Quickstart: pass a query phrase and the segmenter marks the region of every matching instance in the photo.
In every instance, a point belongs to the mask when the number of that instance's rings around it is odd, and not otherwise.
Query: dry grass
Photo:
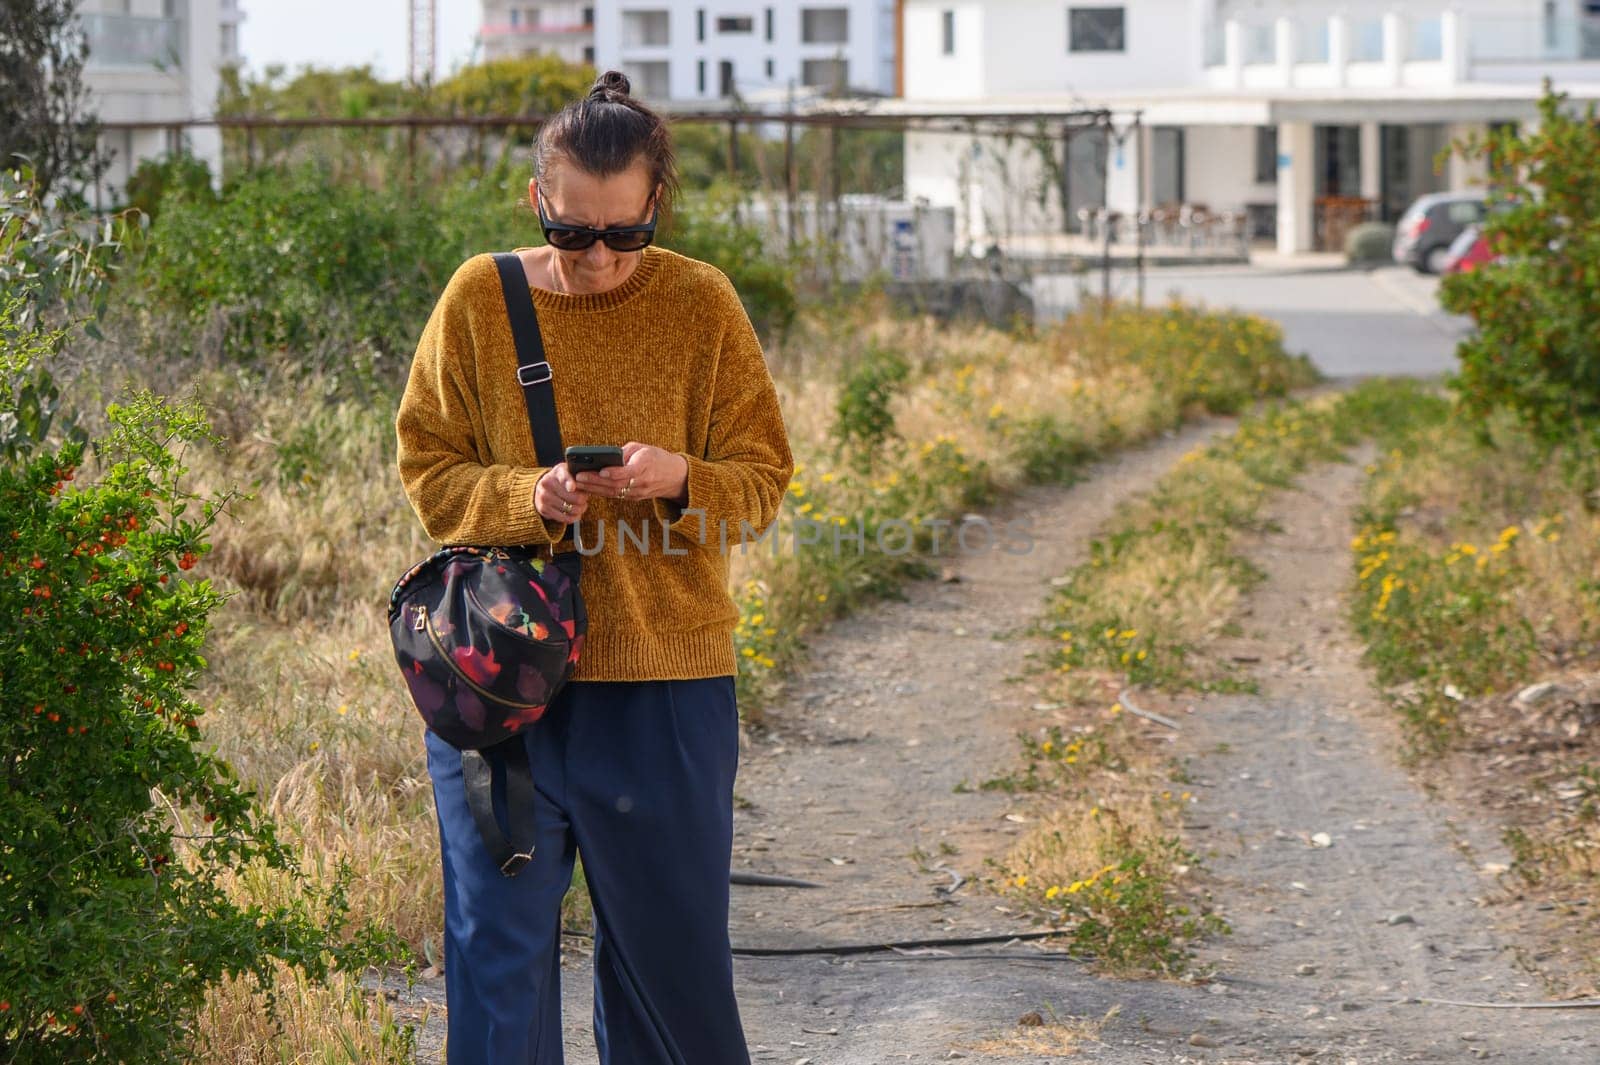
[[[1047,1022],[1040,1013],[1026,1014],[1014,1032],[973,1043],[958,1045],[956,1049],[989,1057],[1011,1058],[1018,1057],[1068,1057],[1074,1055],[1087,1044],[1099,1042],[1104,1028],[1120,1011],[1120,1006],[1113,1006],[1099,1019],[1080,1018],[1056,1019],[1053,1009]]]
[[[242,979],[226,980],[212,991],[198,1021],[194,1043],[202,1061],[219,1065],[280,1065],[287,1062],[362,1065],[378,1062],[411,1062],[414,1041],[408,1024],[416,1019],[399,1018],[383,995],[368,994],[352,977],[336,976],[324,988],[309,984],[288,970],[280,970],[274,987],[275,1007],[269,1009],[264,995]]]

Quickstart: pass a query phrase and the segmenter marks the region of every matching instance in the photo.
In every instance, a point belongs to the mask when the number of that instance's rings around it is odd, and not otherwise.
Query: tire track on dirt
[[[1516,967],[1481,900],[1491,885],[1462,855],[1451,837],[1452,811],[1428,799],[1398,764],[1402,739],[1392,713],[1381,704],[1360,661],[1361,646],[1345,626],[1343,598],[1350,576],[1351,513],[1362,483],[1358,462],[1327,467],[1277,499],[1270,515],[1282,530],[1241,546],[1268,576],[1248,600],[1247,637],[1233,653],[1258,659],[1259,695],[1197,698],[1180,743],[1201,802],[1190,811],[1186,842],[1203,855],[1234,934],[1205,944],[1200,956],[1218,965],[1228,997],[1242,1006],[1206,1030],[1235,1060],[1458,1063],[1486,1059],[1526,1065],[1597,1061],[1600,1043],[1583,1014],[1461,1008],[1406,1000],[1533,1001],[1538,981]]]

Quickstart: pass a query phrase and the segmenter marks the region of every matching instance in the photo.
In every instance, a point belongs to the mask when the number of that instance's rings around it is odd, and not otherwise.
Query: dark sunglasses
[[[536,207],[545,239],[551,245],[561,250],[576,251],[587,249],[598,240],[603,241],[610,249],[620,252],[639,251],[652,243],[657,224],[658,206],[653,208],[651,220],[647,224],[599,229],[553,222],[543,213],[541,196],[536,198]]]

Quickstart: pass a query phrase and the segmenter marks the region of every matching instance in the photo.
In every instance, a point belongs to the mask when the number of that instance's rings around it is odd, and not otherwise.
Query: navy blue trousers
[[[571,879],[575,854],[582,857],[594,914],[594,1035],[601,1065],[750,1065],[734,993],[728,923],[733,787],[738,755],[738,725],[733,676],[686,680],[568,682],[525,737],[536,787],[537,844],[533,860],[514,877],[505,877],[488,855],[466,803],[459,751],[427,732],[427,753],[440,829],[445,907],[445,969],[448,1015],[447,1058],[450,1065],[562,1065],[559,905]],[[503,824],[504,788],[495,788]]]

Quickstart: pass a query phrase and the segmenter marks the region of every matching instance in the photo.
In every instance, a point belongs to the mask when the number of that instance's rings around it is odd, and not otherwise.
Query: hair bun
[[[611,100],[615,97],[625,97],[630,94],[631,86],[629,79],[621,71],[607,70],[597,78],[589,93],[590,99],[603,100]]]

